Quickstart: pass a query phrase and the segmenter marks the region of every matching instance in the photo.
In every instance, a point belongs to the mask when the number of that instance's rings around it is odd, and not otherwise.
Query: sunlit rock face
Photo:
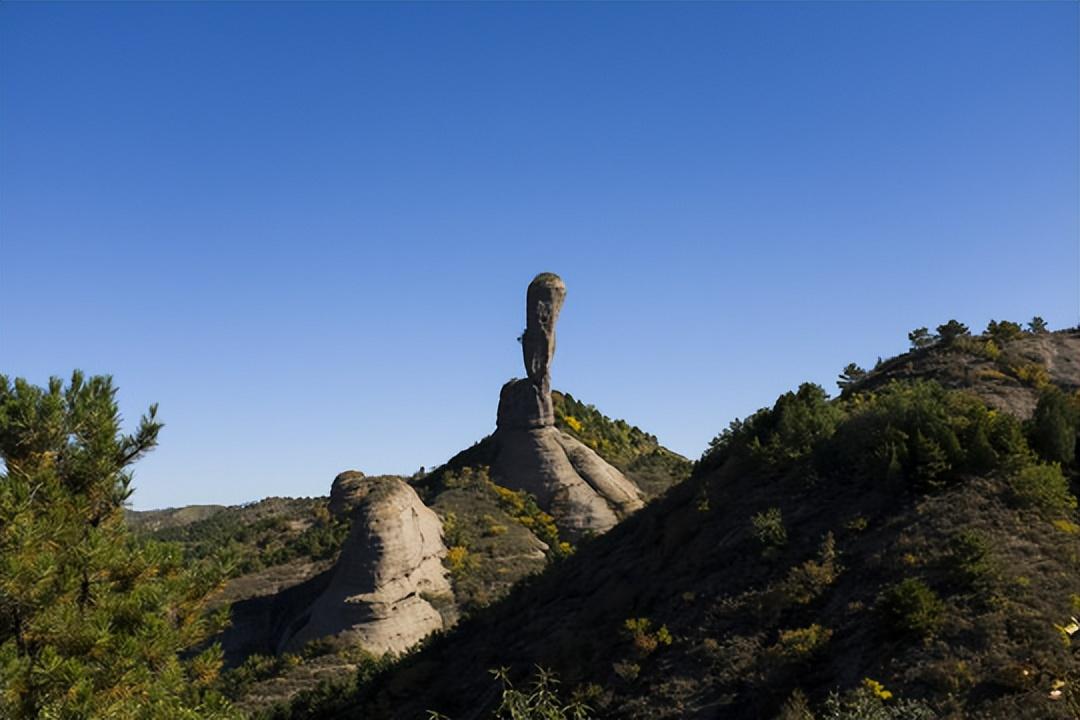
[[[607,531],[623,516],[642,506],[640,490],[619,471],[578,440],[556,428],[551,395],[551,367],[556,345],[555,326],[566,296],[566,285],[554,273],[542,273],[531,282],[526,292],[526,329],[522,337],[523,358],[527,377],[510,381],[503,386],[500,396],[495,437],[498,449],[491,471],[498,483],[513,489],[522,489],[536,496],[538,503],[555,517],[570,537]]]
[[[356,644],[374,653],[403,652],[432,631],[443,628],[443,619],[427,598],[450,595],[451,587],[442,560],[446,553],[440,520],[432,510],[424,505],[412,487],[396,477],[366,477],[361,473],[351,471],[338,476],[331,491],[331,512],[351,516],[351,529],[327,589],[317,598],[282,644],[281,650],[297,651],[310,640],[330,636]]]

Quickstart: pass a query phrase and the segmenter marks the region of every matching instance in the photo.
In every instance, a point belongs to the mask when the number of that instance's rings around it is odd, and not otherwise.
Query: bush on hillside
[[[927,327],[921,327],[915,329],[908,334],[908,339],[913,350],[920,350],[931,346],[936,342],[938,338],[930,333]]]
[[[848,407],[848,416],[822,454],[821,471],[871,479],[905,481],[916,489],[924,490],[955,481],[964,475],[987,472],[1009,457],[1021,458],[1028,454],[1019,425],[1011,416],[991,411],[977,398],[962,392],[945,390],[935,382],[916,381],[904,383],[894,382],[877,394],[855,398]]]
[[[954,343],[957,339],[971,335],[970,334],[969,328],[955,319],[952,319],[936,328],[940,342],[944,345],[948,346]]]
[[[782,514],[780,508],[772,507],[763,512],[755,514],[751,519],[752,532],[755,539],[766,553],[774,552],[784,546],[787,542],[787,532],[783,522]]]
[[[699,466],[699,470],[716,466],[729,456],[737,456],[760,462],[775,470],[781,470],[808,459],[823,440],[832,435],[844,414],[838,405],[829,402],[827,393],[818,385],[805,383],[795,392],[787,392],[779,397],[772,409],[759,410],[744,421],[736,420],[711,442]]]
[[[1060,464],[1055,463],[1029,465],[1022,468],[1009,478],[1009,485],[1015,502],[1024,507],[1036,508],[1050,512],[1061,513],[1072,511],[1077,508],[1077,498],[1071,494],[1067,481],[1062,473]]]
[[[559,681],[556,674],[537,666],[536,673],[524,691],[514,687],[509,678],[509,668],[503,667],[490,672],[502,685],[501,701],[493,716],[499,720],[589,720],[591,709],[582,702],[575,700],[568,702],[563,701],[558,692]],[[435,711],[428,711],[428,720],[451,720],[448,716]]]
[[[656,437],[620,419],[613,420],[604,415],[595,407],[577,400],[571,395],[553,391],[552,396],[556,425],[594,450],[609,462],[624,470],[636,459],[655,450],[660,446]]]
[[[913,578],[908,578],[887,588],[880,598],[879,605],[884,618],[890,630],[899,635],[914,635],[921,638],[930,637],[939,630],[945,620],[945,605],[933,590],[920,580]]]
[[[930,707],[921,701],[909,700],[893,700],[890,693],[884,698],[884,693],[876,692],[873,687],[866,684],[842,695],[834,692],[826,700],[820,720],[936,720],[937,716]]]
[[[849,363],[843,370],[838,378],[837,384],[840,389],[844,390],[864,379],[867,375],[866,370],[862,368],[855,363]]]
[[[1023,330],[1020,324],[1006,320],[1000,321],[991,320],[988,325],[984,334],[988,336],[998,345],[1002,346],[1009,342],[1023,336]]]
[[[1067,395],[1058,388],[1051,386],[1042,392],[1028,427],[1028,434],[1032,448],[1046,461],[1069,465],[1075,461],[1078,429],[1080,425],[1080,401]]]

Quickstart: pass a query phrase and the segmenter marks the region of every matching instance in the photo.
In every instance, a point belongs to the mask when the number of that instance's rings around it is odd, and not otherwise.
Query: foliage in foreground
[[[590,720],[590,708],[582,702],[575,700],[567,703],[560,698],[557,688],[559,682],[555,673],[538,666],[534,678],[523,691],[514,687],[509,678],[509,669],[504,667],[491,671],[492,675],[502,683],[501,701],[494,717],[500,720]],[[446,715],[433,711],[429,711],[429,720],[451,720]]]
[[[77,371],[67,386],[54,377],[45,388],[0,376],[0,454],[6,470],[0,477],[0,716],[11,718],[222,718],[235,716],[228,703],[212,690],[223,658],[217,646],[192,654],[224,621],[223,616],[207,617],[203,601],[219,583],[220,569],[186,563],[175,545],[135,542],[123,519],[123,503],[130,494],[130,465],[156,445],[160,425],[153,405],[133,435],[122,435],[113,385],[108,377],[85,378]]]

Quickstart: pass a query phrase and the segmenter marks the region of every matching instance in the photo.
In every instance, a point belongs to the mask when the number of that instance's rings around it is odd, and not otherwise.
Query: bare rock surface
[[[617,469],[605,461],[591,449],[569,435],[555,428],[550,371],[555,349],[555,325],[566,296],[566,284],[554,273],[541,273],[530,283],[526,296],[526,329],[522,337],[523,357],[527,378],[508,381],[500,393],[495,440],[498,449],[491,473],[500,484],[513,489],[523,489],[536,496],[538,503],[555,517],[571,537],[607,531],[622,517],[643,506],[640,490]]]
[[[332,484],[329,498],[328,509],[335,517],[342,518],[347,517],[352,509],[364,496],[371,483],[365,483],[366,476],[363,472],[352,470],[342,472],[336,476]]]
[[[443,618],[427,598],[451,594],[451,588],[442,560],[446,552],[442,539],[442,527],[438,516],[424,504],[410,486],[398,477],[366,477],[359,473],[344,473],[335,480],[332,502],[336,511],[351,513],[352,527],[327,587],[284,636],[280,649],[295,651],[311,640],[332,635],[376,653],[404,651],[431,632],[443,627]]]

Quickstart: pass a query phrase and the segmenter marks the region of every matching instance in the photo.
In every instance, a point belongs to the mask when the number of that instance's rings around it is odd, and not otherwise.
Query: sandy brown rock
[[[504,429],[529,429],[554,426],[554,412],[550,389],[545,393],[543,387],[534,384],[529,378],[509,380],[501,389],[497,418],[497,427]]]
[[[545,393],[550,393],[550,367],[555,351],[555,326],[566,295],[566,288],[561,278],[553,273],[541,273],[534,278],[527,290],[526,317],[526,329],[522,339],[523,356],[528,378],[535,384],[542,387]]]
[[[350,470],[343,472],[336,476],[332,484],[329,498],[328,509],[335,517],[343,518],[347,516],[351,510],[362,498],[366,487],[370,487],[370,483],[363,483],[366,477],[364,473],[356,470]]]
[[[425,597],[451,594],[451,588],[442,562],[446,549],[442,541],[442,527],[437,515],[424,505],[413,489],[398,477],[367,478],[354,476],[347,479],[349,493],[342,487],[339,497],[346,508],[351,504],[352,527],[327,588],[283,640],[281,649],[295,651],[312,639],[333,636],[357,644],[374,653],[402,652],[431,632],[444,626],[442,617]]]

